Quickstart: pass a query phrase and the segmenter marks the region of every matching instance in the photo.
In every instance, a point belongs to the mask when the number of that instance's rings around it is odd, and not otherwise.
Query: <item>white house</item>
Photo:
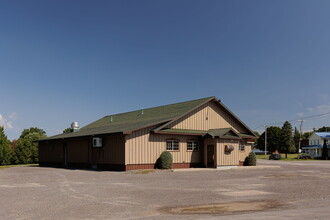
[[[330,132],[314,132],[309,138],[309,145],[307,146],[302,147],[302,149],[312,157],[322,157],[322,150],[325,138],[327,141],[328,154],[330,158]]]

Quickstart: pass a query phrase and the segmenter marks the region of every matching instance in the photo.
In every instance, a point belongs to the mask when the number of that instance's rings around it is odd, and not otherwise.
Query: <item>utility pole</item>
[[[265,159],[267,159],[267,126],[265,123],[265,154],[264,152],[265,156]]]
[[[299,159],[301,145],[302,137],[302,125],[304,121],[305,120],[300,119],[302,120],[298,120],[300,123],[300,136],[298,148],[298,157],[297,158]]]

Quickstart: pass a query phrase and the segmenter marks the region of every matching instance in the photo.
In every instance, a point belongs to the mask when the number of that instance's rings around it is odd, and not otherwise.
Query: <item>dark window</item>
[[[177,140],[167,140],[166,150],[171,151],[178,151],[179,149],[179,141]]]
[[[190,151],[199,151],[199,142],[195,141],[188,141],[187,144],[187,150]]]
[[[239,145],[239,150],[241,151],[245,151],[245,146],[243,142],[240,142]]]

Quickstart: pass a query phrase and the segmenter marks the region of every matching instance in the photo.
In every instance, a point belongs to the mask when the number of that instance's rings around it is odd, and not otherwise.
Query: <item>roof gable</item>
[[[218,99],[212,99],[181,116],[162,125],[153,130],[154,132],[158,132],[164,129],[174,129],[197,130],[203,130],[229,128],[233,128],[236,132],[244,135],[250,138],[256,138],[257,136],[235,115]]]
[[[223,138],[227,138],[234,139],[232,138],[236,139],[235,138],[239,139],[241,138],[240,135],[231,128],[221,128],[219,129],[212,129],[208,130],[207,135],[208,135],[214,138],[216,137]]]
[[[178,118],[194,109],[203,104],[211,100],[215,100],[215,97],[209,97],[200,99],[184,102],[167,105],[151,108],[138,110],[130,112],[106,116],[82,128],[76,132],[61,134],[44,139],[42,140],[58,139],[75,137],[84,136],[105,134],[114,133],[128,133],[142,128],[149,127],[155,125],[161,125]]]

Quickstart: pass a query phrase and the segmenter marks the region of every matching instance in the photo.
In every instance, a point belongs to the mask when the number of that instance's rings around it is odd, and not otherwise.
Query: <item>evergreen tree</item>
[[[0,165],[5,165],[10,164],[11,154],[10,142],[4,132],[4,127],[0,126]]]
[[[286,153],[286,157],[287,159],[287,154],[290,153],[294,153],[296,150],[293,139],[292,131],[292,127],[290,123],[287,121],[286,121],[283,126],[281,130],[282,138],[281,151]]]

